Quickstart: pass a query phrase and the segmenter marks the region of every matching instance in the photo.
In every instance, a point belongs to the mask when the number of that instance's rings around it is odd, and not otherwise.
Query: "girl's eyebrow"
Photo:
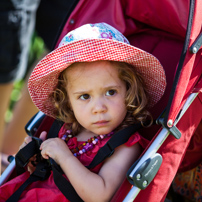
[[[89,94],[91,92],[89,91],[75,91],[77,92],[73,92],[73,94]]]
[[[110,86],[105,86],[104,89],[120,89],[122,87],[119,85],[108,85]]]
[[[103,88],[104,90],[111,89],[119,89],[122,87],[119,85],[110,85],[108,86],[104,86]],[[79,91],[73,92],[73,94],[87,94],[91,93],[92,90],[83,90]]]

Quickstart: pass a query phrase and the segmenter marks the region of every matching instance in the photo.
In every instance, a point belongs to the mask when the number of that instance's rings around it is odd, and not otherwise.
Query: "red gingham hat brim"
[[[61,72],[74,62],[88,62],[101,60],[105,60],[125,62],[131,64],[135,67],[137,71],[141,73],[144,79],[149,93],[150,107],[157,103],[162,96],[165,90],[166,84],[166,80],[165,73],[162,66],[158,60],[152,55],[142,50],[130,45],[125,43],[107,39],[86,39],[82,40],[71,42],[66,45],[60,47],[56,49],[50,53],[39,62],[33,71],[29,79],[28,83],[28,87],[32,100],[39,110],[46,114],[55,118],[52,113],[53,109],[52,103],[48,101],[48,97],[51,92],[56,88],[58,82],[58,78]],[[46,107],[43,107],[45,103]]]

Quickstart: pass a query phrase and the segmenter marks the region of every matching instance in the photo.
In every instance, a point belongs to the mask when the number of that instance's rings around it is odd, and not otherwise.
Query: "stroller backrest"
[[[136,26],[136,31],[132,34],[128,36],[129,41],[134,45],[155,55],[160,61],[165,69],[167,82],[167,87],[164,95],[157,105],[150,110],[155,120],[165,108],[166,108],[173,83],[176,70],[177,66],[179,62],[185,39],[188,19],[189,13],[189,1],[176,1],[172,0],[168,1],[161,1],[149,0],[143,1],[135,0],[132,6],[128,6],[126,10],[126,15],[131,17]],[[152,126],[152,133],[150,129],[143,129],[141,132],[146,138],[151,139],[160,127],[161,126]]]
[[[56,45],[56,47],[66,33],[84,24],[90,23],[105,22],[113,26],[123,33],[129,40],[131,44],[151,53],[158,58],[164,67],[167,79],[167,86],[165,94],[157,105],[151,111],[152,115],[157,118],[167,105],[176,70],[183,47],[186,34],[190,3],[188,0],[169,0],[165,1],[151,0],[117,0],[105,1],[105,3],[91,0],[83,2],[79,2],[76,7],[67,20]]]
[[[143,23],[141,24],[147,25],[153,28],[154,29],[158,29],[172,34],[180,37],[184,38],[186,33],[187,23],[189,11],[189,1],[169,0],[169,1],[147,0],[143,1],[139,0],[134,0],[130,5],[126,4],[126,11],[125,15],[130,17],[137,21],[136,24],[138,28],[138,23]],[[140,31],[143,27],[139,27]]]

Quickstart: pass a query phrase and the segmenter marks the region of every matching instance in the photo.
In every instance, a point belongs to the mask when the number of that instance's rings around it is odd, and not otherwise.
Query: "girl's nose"
[[[98,99],[94,102],[93,106],[92,111],[94,114],[99,113],[105,113],[107,110],[107,108],[103,100],[99,99]]]

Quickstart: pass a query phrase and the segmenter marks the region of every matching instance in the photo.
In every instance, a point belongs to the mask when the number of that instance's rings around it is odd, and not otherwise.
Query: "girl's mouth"
[[[99,121],[98,121],[94,123],[95,125],[102,126],[106,125],[109,121],[103,120]]]

